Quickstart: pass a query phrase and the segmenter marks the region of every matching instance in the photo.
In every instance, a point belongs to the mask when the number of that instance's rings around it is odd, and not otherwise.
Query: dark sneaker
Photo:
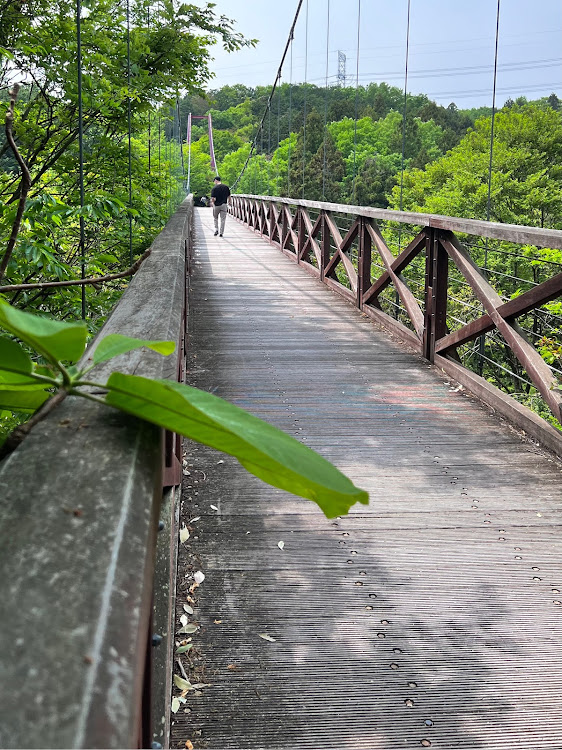
[[[214,232],[214,236],[217,236],[218,234],[218,230]]]
[[[220,236],[223,237],[223,233],[220,233]]]

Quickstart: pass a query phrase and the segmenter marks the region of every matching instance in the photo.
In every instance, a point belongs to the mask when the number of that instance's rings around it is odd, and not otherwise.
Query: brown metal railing
[[[503,369],[526,383],[526,390],[536,390],[556,420],[562,421],[562,391],[554,370],[544,359],[517,319],[530,315],[546,314],[543,305],[562,295],[562,264],[545,260],[548,278],[537,281],[517,280],[532,287],[510,299],[503,298],[492,281],[494,274],[518,280],[516,276],[478,265],[473,256],[484,254],[485,259],[497,252],[521,258],[515,250],[528,247],[562,249],[562,231],[440,216],[263,196],[236,195],[232,197],[231,211],[235,217],[268,239],[296,262],[354,304],[367,315],[389,329],[488,403],[559,452],[561,444],[561,433],[480,376],[485,358],[482,347],[472,360],[480,363],[480,375],[462,364],[468,346],[491,331],[520,374]],[[463,320],[455,313],[461,304],[469,313],[470,320]],[[553,327],[557,336],[562,328]]]

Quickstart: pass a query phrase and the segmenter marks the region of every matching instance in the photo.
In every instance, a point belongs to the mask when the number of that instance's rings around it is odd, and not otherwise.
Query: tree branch
[[[64,287],[103,283],[134,275],[142,263],[152,252],[150,247],[134,264],[124,271],[119,273],[100,277],[92,277],[84,279],[79,279],[67,281],[48,282],[0,286],[0,293],[34,289],[45,289],[59,287]]]
[[[19,192],[20,193],[16,215],[6,250],[0,266],[0,280],[2,279],[6,271],[8,263],[14,249],[21,224],[22,217],[25,209],[27,195],[31,185],[31,177],[27,166],[17,147],[13,137],[13,131],[14,109],[19,89],[19,85],[15,84],[9,93],[10,97],[10,105],[5,118],[5,131],[7,140],[20,167],[22,175]]]

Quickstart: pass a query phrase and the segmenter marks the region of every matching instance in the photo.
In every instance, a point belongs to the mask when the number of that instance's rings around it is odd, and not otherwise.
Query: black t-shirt
[[[229,187],[225,184],[219,183],[212,188],[211,195],[212,198],[215,198],[215,205],[218,206],[222,205],[226,203],[229,196],[231,195]]]

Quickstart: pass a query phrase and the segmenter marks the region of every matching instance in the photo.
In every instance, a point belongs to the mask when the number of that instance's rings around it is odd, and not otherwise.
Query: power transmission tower
[[[337,85],[340,87],[345,87],[346,83],[346,56],[343,52],[338,50],[338,64]]]

